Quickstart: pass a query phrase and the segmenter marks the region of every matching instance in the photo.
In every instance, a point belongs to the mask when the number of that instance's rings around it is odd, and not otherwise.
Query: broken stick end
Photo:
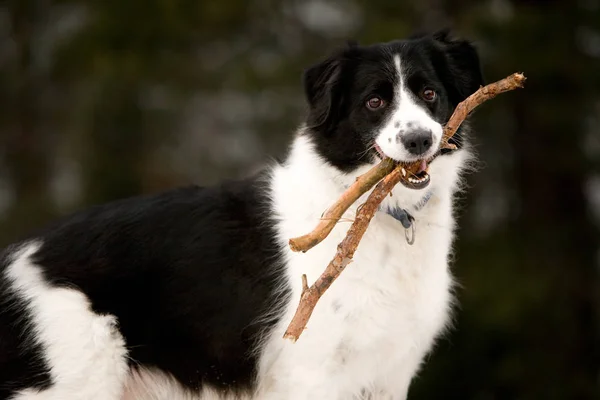
[[[524,84],[527,79],[523,72],[518,72],[513,74],[513,78],[515,82],[518,87],[523,88],[524,86]]]
[[[293,343],[295,343],[297,341],[298,337],[290,333],[286,332],[283,337],[284,339],[289,340]]]
[[[302,295],[304,295],[307,290],[308,292],[309,288],[307,281],[307,277],[306,274],[303,274],[301,278],[302,280]]]
[[[290,248],[293,252],[297,252],[301,251],[301,248],[298,247],[298,244],[297,244],[295,239],[290,239],[288,243]]]
[[[290,249],[294,252],[302,252],[304,253],[312,248],[317,245],[320,241],[318,238],[316,239],[310,235],[306,235],[290,239],[288,241]]]

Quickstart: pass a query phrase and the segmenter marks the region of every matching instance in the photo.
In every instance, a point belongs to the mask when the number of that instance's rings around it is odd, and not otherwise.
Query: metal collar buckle
[[[388,209],[387,212],[388,214],[401,223],[405,230],[405,237],[408,244],[411,245],[414,243],[415,239],[416,230],[414,217],[410,213],[404,209],[400,208],[396,208],[392,209]]]

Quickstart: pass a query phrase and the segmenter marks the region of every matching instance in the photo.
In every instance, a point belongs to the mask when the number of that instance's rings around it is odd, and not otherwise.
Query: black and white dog
[[[483,84],[477,52],[469,42],[452,38],[446,32],[368,46],[351,45],[305,71],[304,84],[310,111],[305,124],[297,130],[284,163],[272,165],[256,176],[211,187],[190,187],[98,206],[62,219],[0,252],[0,398],[15,400],[101,400],[262,399],[266,400],[345,399],[403,399],[425,355],[448,323],[452,301],[452,279],[447,267],[454,231],[453,198],[460,185],[460,175],[470,159],[462,128],[455,141],[460,149],[447,153],[439,150],[443,126],[457,104]],[[292,253],[287,240],[313,230],[322,214],[356,178],[377,163],[385,155],[400,161],[423,160],[420,173],[404,186],[398,185],[373,219],[352,262],[319,302],[305,331],[296,343],[281,338],[300,300],[302,274],[306,274],[310,284],[323,272],[350,224],[342,220],[326,240],[306,253]],[[416,240],[410,245],[403,223],[413,221],[409,230]],[[355,215],[356,205],[346,213],[349,220]]]

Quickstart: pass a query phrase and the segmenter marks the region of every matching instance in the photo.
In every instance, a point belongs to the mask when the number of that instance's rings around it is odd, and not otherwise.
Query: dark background
[[[88,1],[0,0],[0,246],[56,216],[91,204],[194,182],[206,185],[221,178],[243,176],[273,156],[282,155],[305,110],[300,78],[303,69],[352,37],[366,43],[400,38],[415,31],[449,26],[479,46],[488,82],[522,70],[529,78],[526,89],[504,95],[482,107],[474,117],[476,147],[481,162],[479,171],[469,176],[470,190],[460,200],[460,227],[454,271],[462,287],[458,292],[460,302],[454,331],[440,343],[411,390],[410,399],[600,399],[600,0],[545,1],[487,0],[423,0],[415,1],[351,0],[259,1],[229,0],[92,0]]]

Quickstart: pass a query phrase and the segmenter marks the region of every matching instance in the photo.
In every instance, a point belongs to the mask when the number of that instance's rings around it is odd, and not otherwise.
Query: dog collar
[[[381,206],[378,210],[384,212],[392,217],[401,223],[405,230],[405,237],[408,244],[411,245],[414,243],[416,230],[415,223],[415,219],[407,210],[400,207],[396,207],[392,208],[388,207],[383,208]],[[415,211],[419,211],[424,208],[433,195],[433,191],[429,190],[422,199],[417,202],[413,207]],[[348,184],[345,188],[349,188]]]
[[[401,223],[405,230],[405,237],[408,244],[411,245],[414,243],[416,230],[415,223],[415,218],[405,209],[398,207],[391,208],[387,207],[384,209],[379,209],[389,215]],[[428,202],[432,198],[433,193],[430,189],[425,195],[422,199],[412,207],[417,211],[421,210]]]

